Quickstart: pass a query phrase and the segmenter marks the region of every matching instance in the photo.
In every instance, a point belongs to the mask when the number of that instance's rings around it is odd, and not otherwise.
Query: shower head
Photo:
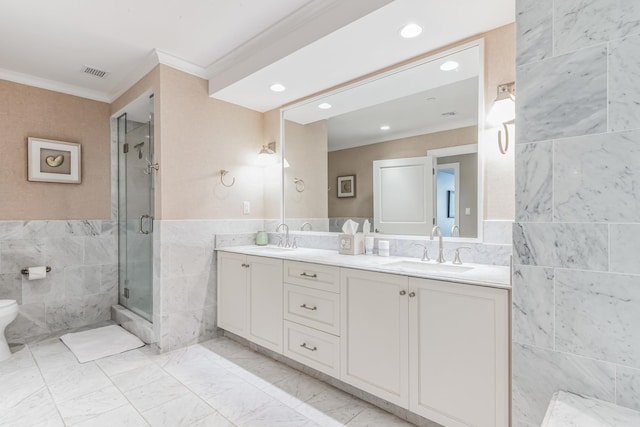
[[[145,142],[144,141],[139,143],[135,145],[134,144],[134,149],[138,150],[138,158],[141,159],[142,159],[143,155],[142,154],[142,147],[143,147]]]

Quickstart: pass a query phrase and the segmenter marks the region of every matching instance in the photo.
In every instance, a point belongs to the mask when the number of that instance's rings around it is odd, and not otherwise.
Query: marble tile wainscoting
[[[640,410],[640,268],[637,260],[640,244],[640,3],[609,0],[517,0],[517,48],[516,223],[513,231],[514,253],[513,306],[513,426],[539,426],[552,395],[559,389]]]
[[[0,221],[0,299],[16,299],[20,307],[19,317],[6,329],[9,342],[23,342],[32,337],[56,331],[93,324],[110,319],[110,308],[118,299],[117,246],[117,230],[115,221],[86,220],[58,221]],[[52,266],[52,270],[45,279],[30,281],[19,272],[22,268],[42,265]]]
[[[225,234],[219,239],[227,245],[255,244],[255,231],[264,230],[264,220],[155,220],[154,225],[154,270],[153,321],[156,343],[160,351],[165,352],[212,338],[217,335],[216,318],[216,261],[214,252],[217,234]]]

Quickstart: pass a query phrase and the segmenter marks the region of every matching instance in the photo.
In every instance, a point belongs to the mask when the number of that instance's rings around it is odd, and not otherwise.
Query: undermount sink
[[[390,267],[396,267],[400,269],[412,270],[416,271],[436,273],[440,272],[443,273],[463,273],[474,268],[470,266],[450,264],[440,264],[431,262],[403,260],[389,263],[384,265]]]

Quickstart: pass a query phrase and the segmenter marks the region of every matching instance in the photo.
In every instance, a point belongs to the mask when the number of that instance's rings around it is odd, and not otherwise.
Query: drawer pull
[[[305,272],[304,272],[299,275],[304,277],[311,278],[317,278],[317,274],[316,273],[310,274],[308,274]]]
[[[317,307],[315,306],[309,306],[305,304],[307,303],[302,303],[304,304],[300,305],[300,308],[302,308],[313,311],[317,310]]]
[[[315,346],[311,347],[307,346],[307,344],[305,343],[303,343],[299,346],[306,349],[310,351],[316,351],[317,349],[317,347]]]

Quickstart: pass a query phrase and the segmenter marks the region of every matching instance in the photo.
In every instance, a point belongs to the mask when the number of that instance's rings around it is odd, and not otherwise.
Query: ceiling
[[[0,0],[0,78],[110,103],[156,65],[162,63],[209,80],[211,96],[259,111],[272,109],[351,79],[458,40],[514,21],[514,0],[462,0],[455,2],[442,2],[435,0],[371,0],[363,1],[323,0],[150,0],[95,2],[83,0]],[[410,20],[419,23],[426,30],[418,37],[407,41],[397,36],[398,29]],[[101,79],[80,72],[84,65],[107,71],[107,78]],[[289,90],[276,94],[267,89],[275,81],[282,82]]]

